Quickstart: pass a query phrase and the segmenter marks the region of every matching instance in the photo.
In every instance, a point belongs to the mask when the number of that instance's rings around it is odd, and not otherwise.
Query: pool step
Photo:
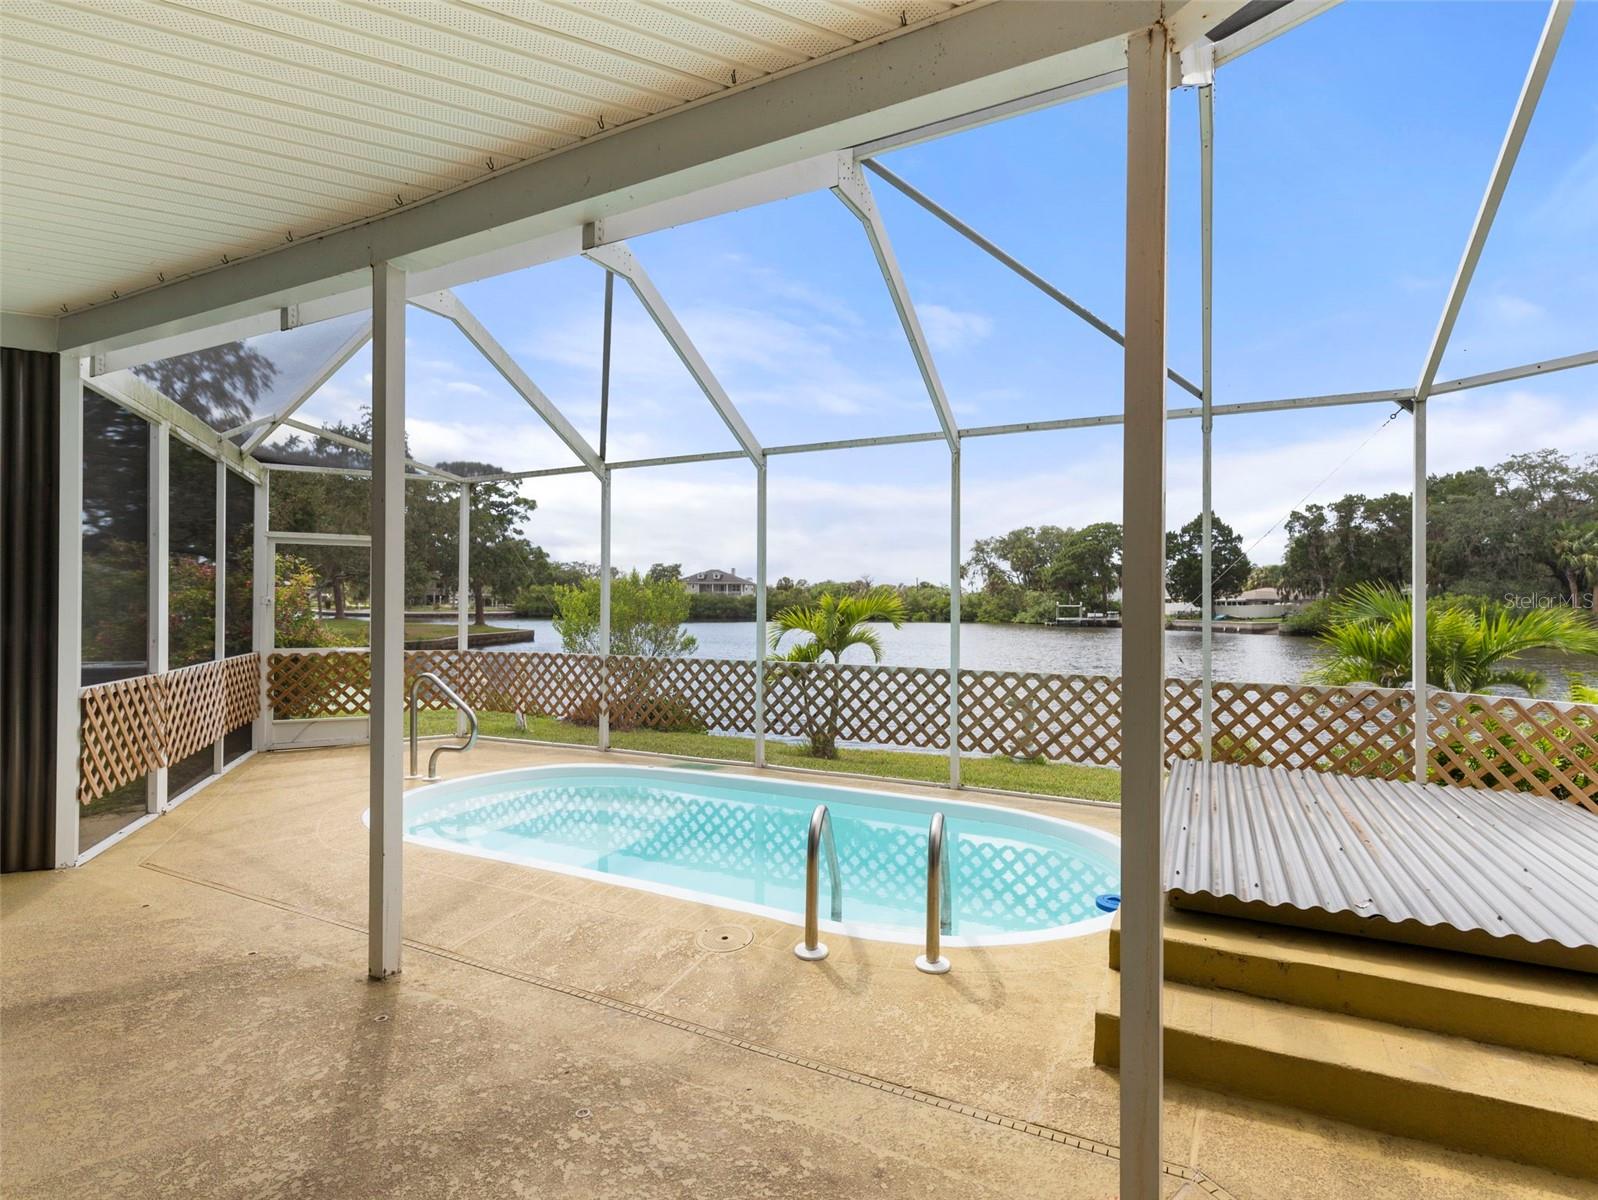
[[[1598,1063],[1598,978],[1589,975],[1232,918],[1167,909],[1165,932],[1165,976],[1168,982],[1228,990],[1264,999],[1537,1053]],[[1119,921],[1111,932],[1110,965],[1119,968]]]
[[[1384,1132],[1525,1163],[1578,1177],[1598,1178],[1598,1067],[1572,1059],[1538,1054],[1194,984],[1167,983],[1164,995],[1166,1077],[1228,1093],[1285,1105]],[[1112,1069],[1119,1064],[1119,975],[1112,973],[1096,1014],[1094,1059]]]

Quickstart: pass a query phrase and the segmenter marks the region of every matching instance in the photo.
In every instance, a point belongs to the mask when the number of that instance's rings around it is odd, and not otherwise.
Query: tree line
[[[1591,610],[1598,585],[1598,454],[1579,458],[1547,449],[1509,457],[1495,467],[1480,467],[1428,477],[1427,560],[1429,591],[1434,595],[1470,596],[1510,605],[1558,603]],[[1411,497],[1403,491],[1374,496],[1348,494],[1328,504],[1313,504],[1291,514],[1284,525],[1289,539],[1281,571],[1282,586],[1294,595],[1309,598],[1338,596],[1363,583],[1405,585],[1411,574]]]

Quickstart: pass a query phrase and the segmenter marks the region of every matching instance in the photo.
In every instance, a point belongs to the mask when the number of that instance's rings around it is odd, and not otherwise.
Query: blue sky
[[[1413,385],[1547,9],[1541,3],[1416,4],[1349,2],[1221,70],[1216,87],[1215,379],[1217,403]],[[819,193],[647,236],[632,245],[759,437],[768,445],[936,429],[936,422],[858,223],[832,196]],[[1598,61],[1598,4],[1578,4],[1444,364],[1443,379],[1598,348],[1598,97],[1587,84]],[[884,162],[1112,323],[1122,323],[1124,93],[1112,92],[891,154]],[[967,426],[1114,412],[1120,409],[1119,349],[877,180],[873,184],[959,422]],[[947,579],[947,457],[939,444],[776,458],[770,470],[770,576]],[[1409,419],[1371,406],[1220,419],[1216,428],[1216,508],[1268,562],[1281,555],[1281,520],[1293,506],[1354,491],[1408,490]],[[413,308],[409,320],[409,439],[422,459],[477,458],[515,470],[568,464],[569,455],[450,325]],[[968,441],[964,477],[964,541],[1023,525],[1119,519],[1121,430],[1110,428]],[[563,262],[468,285],[459,294],[582,430],[597,441],[602,272],[586,262]],[[746,463],[616,473],[614,547],[618,565],[753,568],[753,478]],[[1598,454],[1598,366],[1435,401],[1431,431],[1433,469],[1457,470],[1542,446]],[[732,448],[732,440],[629,291],[618,282],[610,435],[612,459]],[[1169,332],[1170,365],[1196,379],[1199,371],[1197,94],[1173,93]],[[557,558],[597,559],[597,484],[575,476],[527,483],[540,506],[527,531]],[[1182,524],[1198,510],[1198,428],[1191,420],[1169,427],[1169,523]],[[369,357],[362,353],[304,408],[315,419],[348,418],[369,393]]]

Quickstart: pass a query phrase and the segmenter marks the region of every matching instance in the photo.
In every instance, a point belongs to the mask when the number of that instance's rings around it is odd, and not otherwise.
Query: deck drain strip
[[[824,1062],[793,1055],[767,1045],[740,1038],[721,1030],[590,990],[474,958],[425,942],[405,937],[402,944],[409,949],[673,1028],[714,1042],[933,1107],[944,1109],[979,1121],[1117,1160],[1120,1156],[1118,1145],[965,1104],[939,1095]],[[364,925],[208,880],[147,861],[142,867],[176,878],[363,934],[368,931]],[[1197,1168],[1162,1159],[1162,1174],[1191,1184],[1217,1200],[1234,1200],[1228,1191]]]

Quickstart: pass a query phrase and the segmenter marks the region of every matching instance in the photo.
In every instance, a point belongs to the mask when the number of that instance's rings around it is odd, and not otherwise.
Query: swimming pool
[[[1076,823],[992,805],[767,779],[714,769],[568,764],[489,773],[428,786],[406,794],[404,824],[407,842],[571,874],[799,923],[803,916],[806,834],[816,804],[829,805],[843,891],[843,921],[821,920],[822,928],[860,937],[914,944],[923,937],[928,826],[934,811],[945,813],[952,924],[947,946],[989,945],[1048,940],[1104,929],[1111,919],[1094,904],[1100,895],[1119,892],[1119,840]],[[823,915],[828,883],[823,865]]]

